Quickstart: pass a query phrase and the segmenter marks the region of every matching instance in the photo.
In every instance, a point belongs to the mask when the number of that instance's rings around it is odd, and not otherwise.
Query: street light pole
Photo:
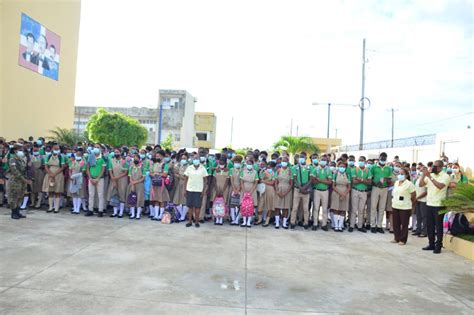
[[[158,137],[157,141],[159,145],[161,145],[162,131],[162,119],[163,109],[163,105],[164,104],[160,103],[159,116],[159,124]]]
[[[363,42],[362,65],[362,86],[361,101],[364,102],[365,96],[365,67],[366,59],[365,55],[366,47],[366,40],[364,37]],[[359,150],[363,150],[363,143],[364,123],[364,108],[363,103],[361,107],[360,105],[361,112],[360,123],[360,133]]]
[[[330,136],[330,115],[331,103],[328,103],[328,114],[327,129],[327,137],[329,140]]]
[[[392,121],[391,128],[391,145],[392,149],[394,146],[394,112],[399,110],[392,108],[387,111],[391,111],[391,117]]]
[[[328,110],[327,127],[327,138],[331,137],[330,136],[330,122],[331,106],[345,106],[356,107],[359,105],[353,104],[347,104],[337,103],[333,103],[327,102],[329,103],[312,103],[313,106],[327,105],[328,106]]]

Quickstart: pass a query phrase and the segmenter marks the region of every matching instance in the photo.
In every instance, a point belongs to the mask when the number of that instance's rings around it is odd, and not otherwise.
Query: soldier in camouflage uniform
[[[12,156],[9,161],[9,176],[8,199],[9,206],[12,212],[11,217],[12,219],[16,219],[25,218],[20,213],[20,206],[26,191],[27,185],[32,183],[27,176],[27,168],[25,156],[24,152],[21,146],[15,145],[11,152]]]

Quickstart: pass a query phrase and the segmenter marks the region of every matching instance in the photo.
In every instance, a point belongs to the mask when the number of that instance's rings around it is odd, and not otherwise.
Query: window
[[[199,141],[207,141],[207,133],[196,133],[196,136]]]

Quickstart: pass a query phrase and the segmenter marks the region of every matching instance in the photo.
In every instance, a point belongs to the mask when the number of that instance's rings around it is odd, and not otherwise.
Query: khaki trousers
[[[387,202],[388,188],[380,188],[373,186],[371,194],[371,203],[370,222],[372,228],[377,227],[382,229],[382,224],[384,213],[386,206]]]
[[[90,180],[88,184],[89,198],[89,211],[93,211],[95,209],[93,208],[94,202],[94,198],[97,192],[98,202],[98,208],[99,212],[103,212],[104,208],[105,199],[104,182],[104,178],[101,178],[96,185],[91,184]]]
[[[321,205],[322,207],[322,217],[321,226],[327,226],[328,212],[329,193],[328,190],[323,191],[315,189],[313,193],[314,193],[313,198],[313,215],[314,225],[317,225],[319,221],[319,211]]]
[[[308,225],[309,217],[309,212],[307,208],[309,203],[309,199],[310,195],[308,194],[302,194],[300,193],[298,188],[295,188],[293,196],[293,205],[290,218],[290,223],[294,225],[296,222],[297,215],[298,209],[301,203],[301,208],[303,212],[304,224],[304,225]]]
[[[352,189],[351,199],[352,209],[350,216],[350,227],[354,228],[356,221],[356,215],[357,217],[357,224],[358,228],[360,228],[364,227],[364,214],[365,208],[367,201],[367,192],[363,192],[355,189]]]

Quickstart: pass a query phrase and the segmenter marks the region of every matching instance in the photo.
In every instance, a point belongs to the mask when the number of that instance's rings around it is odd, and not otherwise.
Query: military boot
[[[14,219],[20,219],[19,213],[19,209],[17,207],[16,209],[12,209],[11,212],[11,218]]]

